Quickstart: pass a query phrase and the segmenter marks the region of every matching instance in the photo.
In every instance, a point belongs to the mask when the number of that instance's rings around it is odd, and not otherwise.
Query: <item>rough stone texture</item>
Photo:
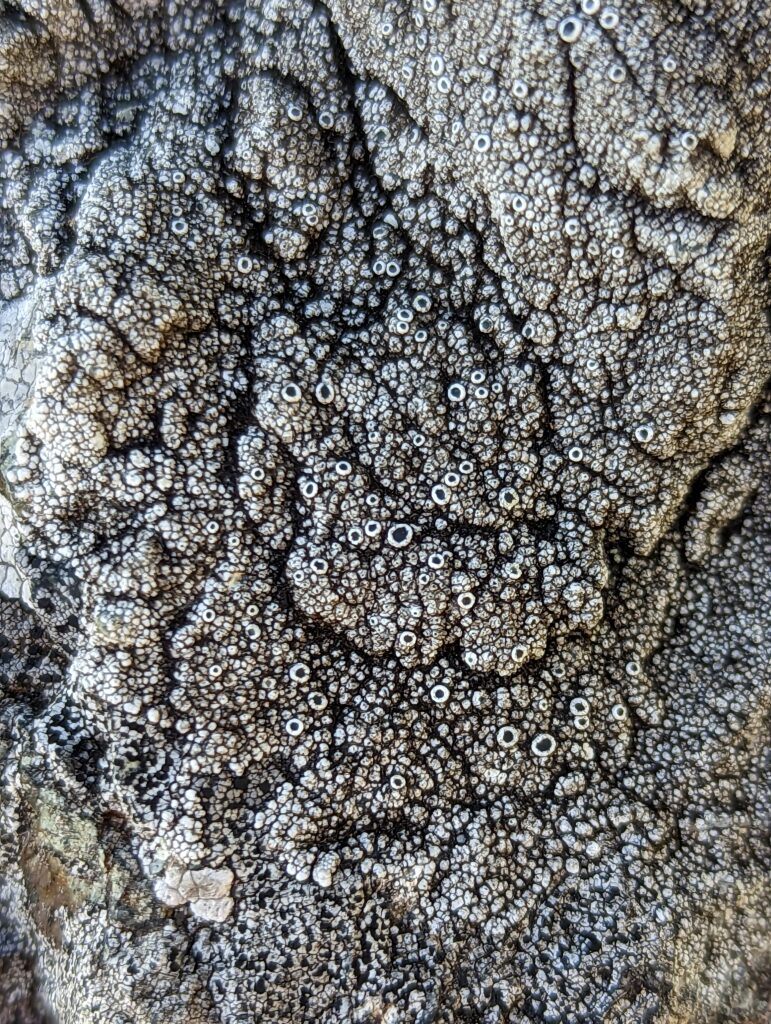
[[[1,1024],[387,1024],[445,1022],[757,1024],[771,1020],[771,423],[768,259],[771,150],[771,10],[767,2],[533,3],[523,0],[168,2],[130,0],[15,0],[0,19],[2,467],[0,1017]]]

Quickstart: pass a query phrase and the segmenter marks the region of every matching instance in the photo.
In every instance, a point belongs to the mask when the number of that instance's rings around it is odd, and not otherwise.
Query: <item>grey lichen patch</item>
[[[771,53],[764,11],[729,3],[716,11],[667,4],[447,3],[137,3],[47,7],[12,15],[10,29],[56,76],[21,88],[6,123],[0,280],[6,438],[0,715],[8,823],[0,861],[52,1009],[65,1024],[221,1022],[600,1022],[749,1020],[767,1000],[769,921],[760,893],[769,880],[770,508],[768,277]]]
[[[688,558],[694,562],[700,563],[721,549],[726,532],[733,526],[737,525],[759,487],[762,468],[743,444],[737,451],[730,453],[708,472],[692,513],[685,525],[685,551]]]

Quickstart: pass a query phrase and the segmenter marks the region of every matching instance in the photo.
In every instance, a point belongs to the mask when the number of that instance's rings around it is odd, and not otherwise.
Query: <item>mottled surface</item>
[[[497,1024],[760,1024],[771,1020],[771,423],[767,248],[771,234],[771,8],[765,3],[688,3],[366,2],[155,3],[144,0],[16,0],[0,19],[0,225],[1,625],[0,1023],[55,1024]]]

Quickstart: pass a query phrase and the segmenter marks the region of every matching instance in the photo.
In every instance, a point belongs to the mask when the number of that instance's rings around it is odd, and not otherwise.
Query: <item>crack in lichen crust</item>
[[[0,81],[19,81],[21,53],[45,68],[0,115],[6,138],[3,203],[14,229],[2,234],[3,465],[5,694],[0,710],[10,767],[8,877],[33,907],[18,929],[38,935],[44,989],[62,1024],[162,1021],[388,1022],[681,1020],[714,1021],[733,998],[736,1020],[750,1020],[767,986],[767,941],[743,948],[744,929],[767,936],[769,678],[768,383],[768,42],[763,11],[737,4],[717,13],[660,6],[502,2],[363,5],[290,2],[40,8],[30,2],[0,35]],[[67,818],[57,787],[85,808],[97,885],[66,883],[72,900],[30,881],[29,865],[65,863],[37,818],[35,788]],[[156,963],[185,982],[178,1002],[148,980]],[[137,896],[131,923],[123,920],[109,880]],[[24,850],[21,821],[39,838]]]

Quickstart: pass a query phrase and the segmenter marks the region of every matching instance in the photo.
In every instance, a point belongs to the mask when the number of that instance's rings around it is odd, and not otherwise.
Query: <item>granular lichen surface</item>
[[[771,9],[767,2],[478,0],[232,0],[15,0],[0,16],[0,1024],[763,1024],[771,1019],[771,341],[768,281],[771,232]]]

